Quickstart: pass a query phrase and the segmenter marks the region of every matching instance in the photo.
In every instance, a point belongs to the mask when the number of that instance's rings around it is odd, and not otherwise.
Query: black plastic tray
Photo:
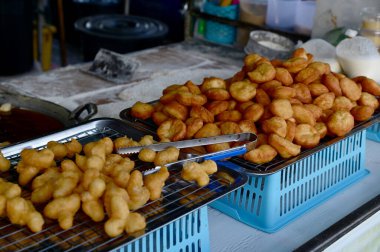
[[[246,172],[255,175],[269,175],[277,172],[284,168],[293,163],[317,152],[318,151],[328,147],[335,143],[369,127],[378,122],[380,122],[380,110],[376,110],[374,114],[371,119],[361,122],[356,122],[355,126],[349,133],[344,136],[340,137],[326,137],[321,141],[319,145],[311,149],[303,149],[298,156],[287,159],[285,159],[277,155],[277,157],[270,162],[263,164],[255,164],[251,162],[247,161],[240,157],[233,157],[228,161],[230,161],[244,168],[245,168]],[[148,131],[152,134],[156,134],[157,127],[151,119],[143,120],[131,116],[130,112],[131,108],[128,108],[121,111],[119,115],[121,119],[125,120],[127,122],[142,128]]]

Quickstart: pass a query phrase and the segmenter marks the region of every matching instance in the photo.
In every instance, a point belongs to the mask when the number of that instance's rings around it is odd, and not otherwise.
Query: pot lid
[[[75,22],[75,28],[81,32],[89,35],[114,39],[127,40],[135,40],[152,38],[163,37],[167,34],[168,30],[167,25],[157,20],[149,18],[137,16],[121,15],[114,14],[112,15],[99,15],[86,17],[79,20]]]

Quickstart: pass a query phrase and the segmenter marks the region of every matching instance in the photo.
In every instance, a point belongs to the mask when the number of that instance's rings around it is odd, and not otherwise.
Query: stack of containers
[[[268,0],[268,3],[266,19],[266,25],[271,28],[276,29],[290,31],[294,31],[298,33],[309,35],[311,32],[313,26],[316,7],[316,1],[314,0],[273,0]]]
[[[205,29],[205,38],[210,41],[216,43],[230,45],[234,44],[236,37],[236,27],[207,19]],[[203,8],[203,12],[215,16],[225,18],[233,20],[237,20],[239,14],[238,13],[239,9],[237,4],[233,4],[225,6],[218,5],[213,2],[208,1],[204,4]]]
[[[240,0],[239,3],[240,8],[239,9],[239,19],[244,22],[262,27],[265,25],[265,21],[266,17],[268,0]],[[250,29],[242,28],[238,28],[237,35],[237,44],[243,47],[246,45],[249,40]]]
[[[367,7],[362,10],[361,14],[362,18],[362,24],[360,32],[360,35],[364,36],[372,40],[376,46],[376,47],[380,48],[380,8],[372,7]]]

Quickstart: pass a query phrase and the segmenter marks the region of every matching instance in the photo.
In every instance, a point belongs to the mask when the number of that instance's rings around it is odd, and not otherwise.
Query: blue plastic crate
[[[172,251],[185,251],[189,252],[208,251],[210,250],[209,237],[207,206],[205,206],[182,217],[150,233],[143,237],[136,240],[124,247],[114,250],[114,252],[144,252],[153,251],[157,252]]]
[[[380,123],[378,123],[368,128],[367,129],[367,138],[373,141],[380,142]]]
[[[205,32],[205,38],[210,41],[222,44],[234,44],[236,37],[236,27],[218,22],[209,20],[210,21],[206,21]],[[227,18],[235,21],[238,17],[238,5],[232,5],[224,7],[219,6],[211,2],[206,2],[203,7],[203,12],[210,14],[215,16]]]
[[[292,164],[273,174],[263,176],[249,175],[248,183],[243,187],[235,191],[212,203],[211,206],[232,217],[248,225],[266,232],[271,233],[275,232],[307,211],[331,197],[354,182],[359,180],[369,173],[364,167],[365,163],[365,149],[366,131],[362,130],[354,134]]]

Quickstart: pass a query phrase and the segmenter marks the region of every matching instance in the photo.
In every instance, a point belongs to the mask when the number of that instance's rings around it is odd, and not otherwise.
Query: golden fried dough
[[[160,139],[163,140],[168,139],[172,141],[178,141],[184,139],[186,135],[186,127],[185,123],[180,120],[176,119],[169,119],[161,124],[158,128],[157,133]]]
[[[191,110],[190,111],[190,117],[195,118],[200,118],[205,123],[210,123],[214,122],[214,114],[212,113],[204,107],[202,106],[192,106]]]
[[[156,156],[156,152],[153,150],[148,148],[144,148],[142,149],[141,149],[138,155],[138,158],[143,161],[146,162],[153,162]]]
[[[239,126],[236,122],[226,121],[227,122],[222,122],[219,126],[222,135],[228,134],[232,134],[241,133],[242,131]]]
[[[199,138],[210,137],[217,136],[221,134],[221,132],[219,128],[216,124],[212,123],[206,123],[194,136],[194,138]]]
[[[257,129],[254,122],[250,120],[242,120],[238,122],[238,124],[242,132],[252,133],[257,134]]]
[[[270,110],[273,114],[274,115],[278,116],[284,119],[288,119],[292,117],[293,115],[293,111],[292,106],[289,100],[287,99],[274,99],[270,105],[269,106]]]
[[[293,112],[293,116],[297,124],[308,124],[312,126],[314,126],[316,122],[316,120],[312,112],[303,105],[299,105],[295,104],[296,105],[292,105]]]
[[[247,73],[248,76],[251,81],[257,83],[263,83],[274,79],[276,75],[276,71],[274,67],[268,62],[265,62],[258,64],[256,68],[252,71]]]
[[[353,108],[353,105],[351,100],[344,96],[338,96],[340,97],[336,97],[334,101],[333,106],[331,109],[334,111],[342,110],[349,111]]]
[[[359,100],[361,96],[361,91],[359,87],[355,82],[348,78],[344,78],[340,80],[340,86],[342,90],[343,95],[350,99],[350,100],[355,101]]]
[[[354,125],[354,118],[349,111],[336,111],[330,115],[326,123],[326,125],[329,131],[330,132],[338,136],[343,136],[353,129]]]
[[[317,122],[314,127],[316,129],[320,136],[320,139],[322,139],[326,136],[327,132],[327,127],[325,123],[321,122]]]
[[[323,110],[331,109],[333,106],[335,98],[335,94],[331,92],[329,92],[321,95],[314,99],[313,104],[317,105],[319,107]]]
[[[308,65],[308,60],[304,58],[300,57],[293,57],[295,58],[291,58],[283,62],[283,67],[284,67],[291,73],[297,73],[303,69]]]
[[[308,124],[298,124],[296,128],[296,132],[294,140],[295,140],[295,143],[303,147],[304,148],[312,148],[318,145],[320,140],[320,135],[318,131],[312,126]]]
[[[175,96],[176,101],[185,106],[202,105],[203,105],[207,102],[207,98],[205,95],[199,94],[194,94],[190,92],[177,92]]]
[[[154,108],[151,104],[145,103],[138,101],[131,107],[131,112],[130,112],[133,117],[139,118],[144,120],[151,117],[152,113],[154,112]]]
[[[205,106],[207,110],[211,112],[214,116],[222,112],[227,110],[229,107],[229,102],[227,101],[212,101],[205,105]]]
[[[227,110],[229,111],[224,111],[217,115],[216,117],[218,121],[230,121],[237,122],[241,120],[242,118],[242,114],[237,110]]]
[[[362,92],[362,94],[360,98],[357,102],[358,102],[358,105],[374,107],[372,108],[377,109],[379,106],[379,102],[374,95],[371,94],[366,92]]]
[[[277,87],[281,87],[282,86],[281,82],[280,82],[276,80],[272,80],[268,81],[259,85],[258,87],[265,91],[268,95],[268,92],[272,89]]]
[[[169,116],[163,113],[164,112],[156,111],[158,112],[153,112],[152,117],[153,122],[157,125],[159,126],[160,125],[165,121],[169,119]]]
[[[266,163],[271,161],[277,156],[277,152],[272,146],[265,144],[263,145],[261,145],[253,150],[250,151],[244,154],[244,159],[257,164],[261,164]]]
[[[276,134],[270,134],[268,138],[268,143],[279,153],[281,157],[285,158],[289,158],[297,155],[300,154],[301,148],[301,146],[295,144]]]
[[[220,101],[224,101],[230,99],[230,97],[232,94],[230,96],[230,92],[228,90],[221,88],[211,88],[204,91],[204,93],[208,100]]]
[[[247,71],[251,71],[256,67],[256,63],[262,59],[263,57],[261,55],[257,54],[249,54],[245,56],[244,61],[244,65]]]
[[[4,157],[1,151],[0,152],[0,172],[4,172],[9,170],[11,165],[10,161],[8,159]]]
[[[287,132],[285,137],[287,140],[292,142],[295,136],[296,130],[296,126],[295,119],[294,121],[291,117],[291,119],[286,120],[287,126]]]
[[[308,85],[308,87],[312,96],[315,97],[317,97],[321,95],[329,92],[329,89],[324,85],[320,83],[312,83]]]
[[[295,77],[295,81],[298,82],[302,83],[307,84],[311,83],[317,80],[320,76],[320,72],[314,68],[308,67],[306,67],[298,72]]]
[[[200,87],[201,92],[203,93],[207,90],[213,88],[217,88],[226,89],[226,84],[225,80],[217,77],[207,77],[206,79],[205,77]]]
[[[191,139],[198,131],[199,130],[203,127],[203,120],[200,118],[188,118],[185,123],[186,123],[186,134],[185,138],[187,139]]]
[[[188,108],[185,106],[181,104],[176,101],[172,101],[167,104],[164,107],[162,111],[169,116],[173,118],[178,119],[184,121],[188,116]]]
[[[217,166],[215,162],[211,160],[207,160],[201,163],[191,162],[189,162],[184,164],[181,174],[181,176],[184,180],[191,181],[195,181],[200,186],[206,186],[209,182],[209,175],[213,174],[213,173],[217,172]]]
[[[189,92],[193,94],[201,94],[201,90],[200,90],[199,86],[196,85],[191,81],[190,80],[188,81],[183,85],[188,88]]]
[[[357,77],[352,80],[355,81],[357,83],[361,84],[362,88],[362,91],[369,93],[375,96],[380,96],[380,85],[374,80],[367,77],[361,76]]]
[[[332,74],[333,73],[327,73],[329,74],[324,74],[321,79],[321,82],[328,88],[330,92],[332,92],[337,96],[342,96],[342,90],[339,83],[339,79]]]
[[[322,76],[324,74],[329,74],[331,72],[330,65],[327,63],[315,61],[313,62],[311,62],[308,66],[308,68],[313,68],[318,71],[320,76]]]
[[[292,85],[293,89],[295,89],[296,94],[294,98],[298,99],[300,101],[305,104],[313,103],[311,102],[313,101],[310,90],[308,87],[308,85],[301,83],[297,83]]]
[[[227,150],[231,148],[230,144],[228,143],[217,143],[219,144],[214,144],[205,146],[206,151],[209,153],[225,150]]]
[[[365,121],[370,119],[374,112],[374,108],[369,106],[355,106],[351,111],[351,113],[356,121]]]
[[[319,120],[322,115],[323,109],[318,106],[314,104],[304,104],[303,107],[309,110],[313,115],[315,119],[315,121],[319,121]]]
[[[236,100],[240,102],[245,102],[251,100],[256,94],[256,89],[255,85],[248,81],[240,81],[238,82],[234,82],[230,85],[229,90],[230,93],[232,97]]]
[[[287,69],[279,67],[276,67],[276,73],[275,78],[276,80],[281,82],[282,84],[286,86],[291,86],[289,85],[293,84],[293,78],[292,76]]]
[[[294,98],[296,95],[296,90],[293,88],[292,87],[280,86],[281,87],[276,87],[269,90],[268,89],[268,94],[274,99],[287,99]]]
[[[161,196],[162,190],[165,184],[165,181],[168,179],[169,175],[170,175],[166,166],[162,166],[160,170],[157,172],[148,175],[144,177],[144,184],[149,191],[150,193],[150,200],[155,200],[160,198]]]
[[[243,113],[243,118],[247,120],[250,120],[254,122],[258,121],[264,113],[264,106],[260,104],[256,103],[254,103],[245,109]]]
[[[265,133],[269,134],[273,133],[277,134],[282,137],[286,137],[287,131],[287,125],[286,120],[281,117],[275,116],[262,122],[262,129]]]
[[[271,102],[271,100],[269,96],[263,89],[259,88],[257,89],[256,90],[256,95],[254,99],[257,103],[262,105],[265,106],[269,105]]]

